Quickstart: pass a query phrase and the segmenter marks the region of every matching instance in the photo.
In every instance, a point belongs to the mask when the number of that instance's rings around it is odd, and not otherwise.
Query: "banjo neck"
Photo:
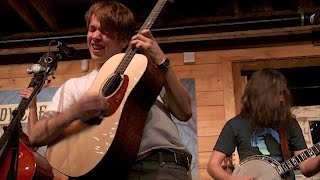
[[[303,152],[299,154],[298,155],[291,158],[286,161],[283,162],[276,167],[280,175],[282,175],[287,172],[294,168],[300,163],[309,158],[315,155],[317,155],[316,156],[320,154],[320,141],[313,146],[309,148]]]

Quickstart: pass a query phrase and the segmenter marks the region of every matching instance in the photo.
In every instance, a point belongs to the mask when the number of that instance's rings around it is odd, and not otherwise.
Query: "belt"
[[[190,168],[191,161],[192,157],[190,154],[184,153],[178,153],[172,152],[168,150],[161,149],[159,150],[153,150],[149,155],[142,159],[142,160],[149,161],[157,161],[161,163],[164,161],[165,162],[174,162],[178,165],[183,166],[188,169]]]

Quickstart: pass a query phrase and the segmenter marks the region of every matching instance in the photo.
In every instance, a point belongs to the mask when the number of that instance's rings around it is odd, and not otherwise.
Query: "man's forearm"
[[[30,141],[34,146],[38,146],[47,145],[49,144],[57,138],[63,133],[64,129],[70,125],[72,121],[68,116],[66,113],[60,114],[58,112],[50,111],[49,112],[45,112],[41,117],[39,121],[35,124],[29,136]]]
[[[30,107],[29,109],[28,122],[28,133],[29,135],[32,130],[35,124],[38,120],[37,112],[37,108],[35,105],[34,107]]]
[[[192,113],[191,104],[191,100],[188,92],[184,86],[171,67],[170,66],[168,70],[166,73],[166,77],[165,86],[167,98],[166,96],[165,98],[168,106],[172,114],[178,119],[184,121],[186,121],[191,117]]]

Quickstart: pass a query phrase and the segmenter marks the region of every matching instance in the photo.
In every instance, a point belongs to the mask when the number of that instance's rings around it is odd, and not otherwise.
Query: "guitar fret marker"
[[[291,158],[291,161],[294,165],[295,167],[298,163],[295,158]]]
[[[314,151],[312,149],[308,149],[307,151],[310,156],[313,156],[314,155]]]
[[[288,165],[289,169],[293,168],[293,166],[289,160],[286,164]]]

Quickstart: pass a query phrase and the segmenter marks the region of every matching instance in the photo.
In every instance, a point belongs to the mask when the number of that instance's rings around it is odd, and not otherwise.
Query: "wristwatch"
[[[158,66],[157,64],[158,68],[166,70],[169,68],[170,64],[170,62],[168,58],[167,58],[163,59],[163,60]]]

